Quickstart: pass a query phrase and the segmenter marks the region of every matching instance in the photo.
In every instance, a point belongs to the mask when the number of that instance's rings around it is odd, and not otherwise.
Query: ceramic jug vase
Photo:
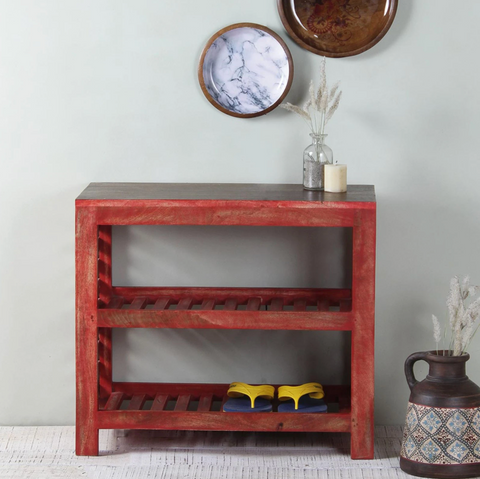
[[[465,375],[465,366],[470,356],[466,354],[459,356],[448,356],[446,351],[416,352],[408,357],[405,363],[405,375],[411,391],[407,412],[400,457],[400,466],[402,470],[412,475],[435,478],[463,478],[480,476],[480,388]],[[413,366],[419,359],[428,362],[429,370],[427,377],[421,383],[414,377]]]

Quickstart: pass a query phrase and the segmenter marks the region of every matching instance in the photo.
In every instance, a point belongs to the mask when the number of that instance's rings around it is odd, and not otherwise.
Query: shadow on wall
[[[255,287],[280,287],[347,288],[351,286],[351,228],[313,228],[193,226],[135,226],[135,227],[113,227],[113,284],[121,286],[192,286]]]
[[[115,227],[113,233],[113,284],[120,286],[201,286],[244,287],[351,287],[351,254],[352,236],[350,228],[311,228],[187,226],[137,226],[133,227]],[[350,334],[341,332],[256,331],[228,330],[139,330],[130,331],[114,330],[114,380],[177,382],[230,382],[236,380],[255,383],[299,383],[315,380],[329,384],[349,384],[350,372]]]

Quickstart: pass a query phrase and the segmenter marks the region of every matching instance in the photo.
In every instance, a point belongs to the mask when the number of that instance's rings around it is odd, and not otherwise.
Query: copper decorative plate
[[[343,57],[356,55],[369,49],[381,40],[391,26],[396,13],[398,0],[277,0],[279,13],[285,28],[294,41],[302,47],[314,53],[330,57]]]
[[[199,82],[203,92],[212,105],[226,114],[237,117],[248,118],[259,116],[268,113],[278,106],[289,91],[293,77],[293,61],[289,50],[285,43],[275,32],[261,25],[250,23],[241,23],[228,26],[212,36],[205,47],[201,56],[198,71]]]

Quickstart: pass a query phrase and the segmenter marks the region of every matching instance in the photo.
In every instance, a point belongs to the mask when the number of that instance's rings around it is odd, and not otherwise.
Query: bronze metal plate
[[[277,0],[279,13],[284,27],[295,42],[302,47],[316,54],[329,57],[344,57],[356,55],[369,49],[381,40],[391,26],[396,13],[398,0]]]

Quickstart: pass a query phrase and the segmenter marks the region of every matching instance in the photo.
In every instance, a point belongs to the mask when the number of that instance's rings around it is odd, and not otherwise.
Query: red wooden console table
[[[91,183],[76,200],[76,449],[77,455],[98,455],[98,429],[226,430],[231,431],[306,431],[351,432],[351,458],[373,459],[374,332],[376,206],[374,186],[348,186],[348,193],[338,194],[305,191],[301,185]],[[329,412],[322,414],[288,413],[221,413],[221,403],[225,398],[228,384],[210,384],[123,383],[112,381],[112,328],[202,328],[278,330],[332,330],[351,331],[351,386],[324,385]],[[125,287],[112,286],[111,265],[111,225],[239,225],[272,226],[349,227],[353,229],[352,289],[340,289]],[[167,401],[176,405],[165,410]]]

